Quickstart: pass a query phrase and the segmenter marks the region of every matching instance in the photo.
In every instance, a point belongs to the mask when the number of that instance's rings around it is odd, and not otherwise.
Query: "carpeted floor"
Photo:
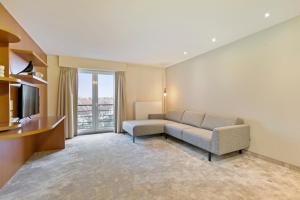
[[[277,200],[300,199],[300,173],[254,157],[248,154],[239,155],[235,153],[221,158],[213,158],[213,162],[207,162],[207,153],[182,142],[172,139],[165,140],[161,136],[138,138],[134,145],[129,136],[110,133],[84,136],[67,141],[66,149],[61,151],[35,154],[18,172],[5,187],[0,190],[0,200],[58,200],[62,199],[73,200],[108,199],[147,199],[151,200],[158,199],[176,199],[180,200],[191,199],[211,200],[218,199],[238,200],[243,199],[251,199],[255,200],[264,199]]]

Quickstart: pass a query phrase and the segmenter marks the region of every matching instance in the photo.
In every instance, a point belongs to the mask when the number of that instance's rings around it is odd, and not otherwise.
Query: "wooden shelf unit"
[[[0,132],[0,188],[6,183],[27,160],[36,152],[47,151],[60,150],[65,148],[65,133],[64,124],[65,116],[49,116],[47,117],[37,117],[27,121],[23,123],[21,127],[14,130]]]
[[[20,38],[16,35],[6,30],[0,29],[0,65],[6,66],[5,67],[4,73],[5,77],[0,77],[0,111],[1,109],[0,116],[0,124],[5,124],[9,124],[10,120],[10,102],[11,94],[10,85],[17,82],[17,79],[10,77],[9,76],[9,65],[10,61],[9,52],[9,43],[15,43],[20,41]],[[1,129],[6,128],[5,126],[1,128],[2,125],[0,125],[0,129]]]
[[[21,127],[21,124],[19,123],[3,123],[5,124],[1,123],[0,124],[0,135],[2,131],[6,131],[16,129]]]
[[[44,80],[41,78],[37,77],[33,75],[11,75],[14,77],[28,83],[35,84],[48,84],[46,80]]]
[[[15,43],[20,42],[21,39],[16,35],[6,30],[0,29],[0,43]]]
[[[21,83],[21,80],[18,79],[13,77],[0,77],[0,82],[13,83],[13,84],[16,83]]]
[[[61,123],[62,123],[65,118],[65,116],[49,116],[45,117],[35,117],[29,120],[27,120],[21,124],[18,124],[18,129],[13,130],[13,129],[7,131],[1,132],[0,133],[0,141],[2,140],[18,138],[28,136],[34,135],[49,131],[53,129],[59,125]],[[64,135],[64,131],[62,131],[61,134]],[[62,137],[64,141],[64,136],[62,136]]]
[[[47,63],[33,51],[29,50],[16,49],[11,47],[10,43],[22,42],[18,36],[8,31],[0,29],[0,65],[5,66],[4,77],[0,77],[0,111],[1,109],[0,118],[0,129],[6,127],[2,124],[9,124],[12,117],[16,116],[18,112],[18,109],[16,105],[18,105],[18,89],[11,86],[15,86],[21,83],[24,84],[31,85],[40,89],[40,112],[41,116],[45,115],[47,111],[45,106],[47,101],[46,102],[47,90],[47,81],[32,75],[12,75],[10,70],[16,66],[20,66],[25,65],[30,61],[32,61],[36,71],[37,71],[45,75],[45,79],[47,79]],[[17,45],[21,47],[23,45]]]
[[[0,65],[4,65],[4,77],[0,77],[0,130],[10,129],[9,131],[0,131],[0,189],[30,157],[34,152],[63,149],[65,144],[64,143],[65,138],[64,134],[64,117],[48,117],[47,106],[47,57],[43,50],[38,46],[18,23],[0,3],[0,27],[6,27],[11,30],[15,31],[14,33],[0,28]],[[39,114],[34,116],[34,118],[23,123],[21,127],[12,123],[12,119],[18,117],[19,113],[19,90],[18,85],[22,83],[39,88],[39,101],[40,103]],[[34,70],[44,75],[45,80],[34,77],[21,77],[21,80],[13,76],[13,72],[19,72],[27,66],[29,61],[33,61]]]
[[[28,50],[15,49],[11,49],[12,53],[13,52],[19,56],[23,59],[28,62],[31,61],[32,61],[34,66],[44,67],[48,67],[48,64],[39,57],[35,52]]]

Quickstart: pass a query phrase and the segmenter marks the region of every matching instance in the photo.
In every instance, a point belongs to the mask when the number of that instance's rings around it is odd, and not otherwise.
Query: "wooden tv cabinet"
[[[33,153],[42,151],[57,150],[65,148],[65,141],[64,122],[65,116],[50,116],[48,117],[37,117],[27,121],[21,125],[23,127],[13,130],[5,131],[0,133],[0,189],[7,182],[26,161],[30,158]]]

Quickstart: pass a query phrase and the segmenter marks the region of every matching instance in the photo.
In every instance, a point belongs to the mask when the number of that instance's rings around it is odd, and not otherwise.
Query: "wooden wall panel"
[[[9,85],[6,83],[0,83],[0,124],[9,122]]]
[[[9,88],[9,84],[5,83],[0,83],[0,123],[5,123],[9,122],[9,92],[10,92]],[[8,66],[9,61],[8,46],[7,44],[0,44],[0,65]],[[8,76],[9,72],[9,68],[5,68],[5,76]]]
[[[10,45],[11,48],[22,49],[31,50],[35,52],[45,61],[47,61],[47,56],[45,53],[35,42],[18,23],[11,15],[1,3],[0,4],[0,28],[11,31],[12,32],[16,34],[21,38],[21,42],[17,43],[11,44]]]
[[[65,142],[64,121],[65,117],[47,117],[45,118],[37,118],[32,120],[28,120],[27,123],[23,124],[22,128],[17,130],[13,130],[2,132],[0,139],[0,189],[16,172],[30,157],[34,152],[43,151],[65,149]]]
[[[60,149],[64,149],[65,147],[65,135],[61,133],[64,133],[64,126],[65,122],[63,120],[63,122],[58,124],[56,128],[42,134],[37,135],[37,147],[36,151],[38,152],[43,151],[47,151]]]
[[[29,136],[27,137],[23,137],[14,139],[6,140],[0,140],[0,161],[1,159],[0,166],[1,171],[0,176],[0,189],[15,173],[30,157],[36,150],[36,137],[34,136]]]
[[[12,48],[20,49],[29,50],[33,51],[39,56],[47,63],[47,56],[45,53],[35,42],[18,23],[13,17],[5,8],[0,2],[0,29],[4,29],[9,31],[19,36],[22,40],[18,43],[13,43],[8,45],[10,46],[0,44],[0,64],[7,66],[9,66],[10,70],[6,70],[6,76],[8,76],[10,71],[12,73],[17,73],[26,67],[28,63],[26,62],[17,55],[11,51],[7,51],[7,47]],[[48,116],[47,107],[47,85],[36,85],[40,90],[40,116]],[[44,79],[47,80],[47,68],[43,67],[35,66],[35,70],[42,73],[44,75]],[[10,100],[13,100],[14,104],[17,104],[17,96],[12,94]],[[3,56],[4,52],[8,55]],[[2,61],[2,60],[7,58],[7,60]],[[2,103],[1,106],[2,109]]]
[[[1,44],[0,42],[0,65],[4,65],[6,67],[9,65],[9,57],[8,44]],[[8,76],[9,74],[9,69],[10,68],[5,68],[5,76]]]
[[[46,133],[39,135],[34,135],[0,140],[0,188],[5,184],[31,155],[38,150],[63,149],[64,147],[64,123],[61,121],[57,128],[49,128],[52,130],[45,130]],[[18,43],[8,44],[0,44],[0,64],[6,66],[5,75],[7,77],[12,73],[19,73],[28,63],[26,62],[13,52],[8,49],[13,48],[34,51],[40,58],[47,62],[47,55],[43,51],[9,13],[0,2],[0,29],[7,30],[19,36],[22,40]],[[0,122],[9,122],[9,99],[14,100],[13,115],[17,115],[18,95],[17,88],[11,87],[9,83],[0,83]],[[40,116],[47,116],[47,85],[34,85],[40,89]],[[35,70],[44,74],[44,79],[47,80],[47,68],[35,66]],[[6,134],[3,131],[1,134]]]

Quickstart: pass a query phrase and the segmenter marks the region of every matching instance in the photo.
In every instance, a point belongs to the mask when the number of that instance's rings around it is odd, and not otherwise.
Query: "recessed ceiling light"
[[[211,40],[212,42],[216,42],[217,41],[216,38],[212,38]]]
[[[268,13],[265,13],[264,17],[265,15],[265,18],[269,18],[270,17],[270,13],[266,12]]]
[[[189,53],[185,51],[184,50],[183,54],[186,55]]]

